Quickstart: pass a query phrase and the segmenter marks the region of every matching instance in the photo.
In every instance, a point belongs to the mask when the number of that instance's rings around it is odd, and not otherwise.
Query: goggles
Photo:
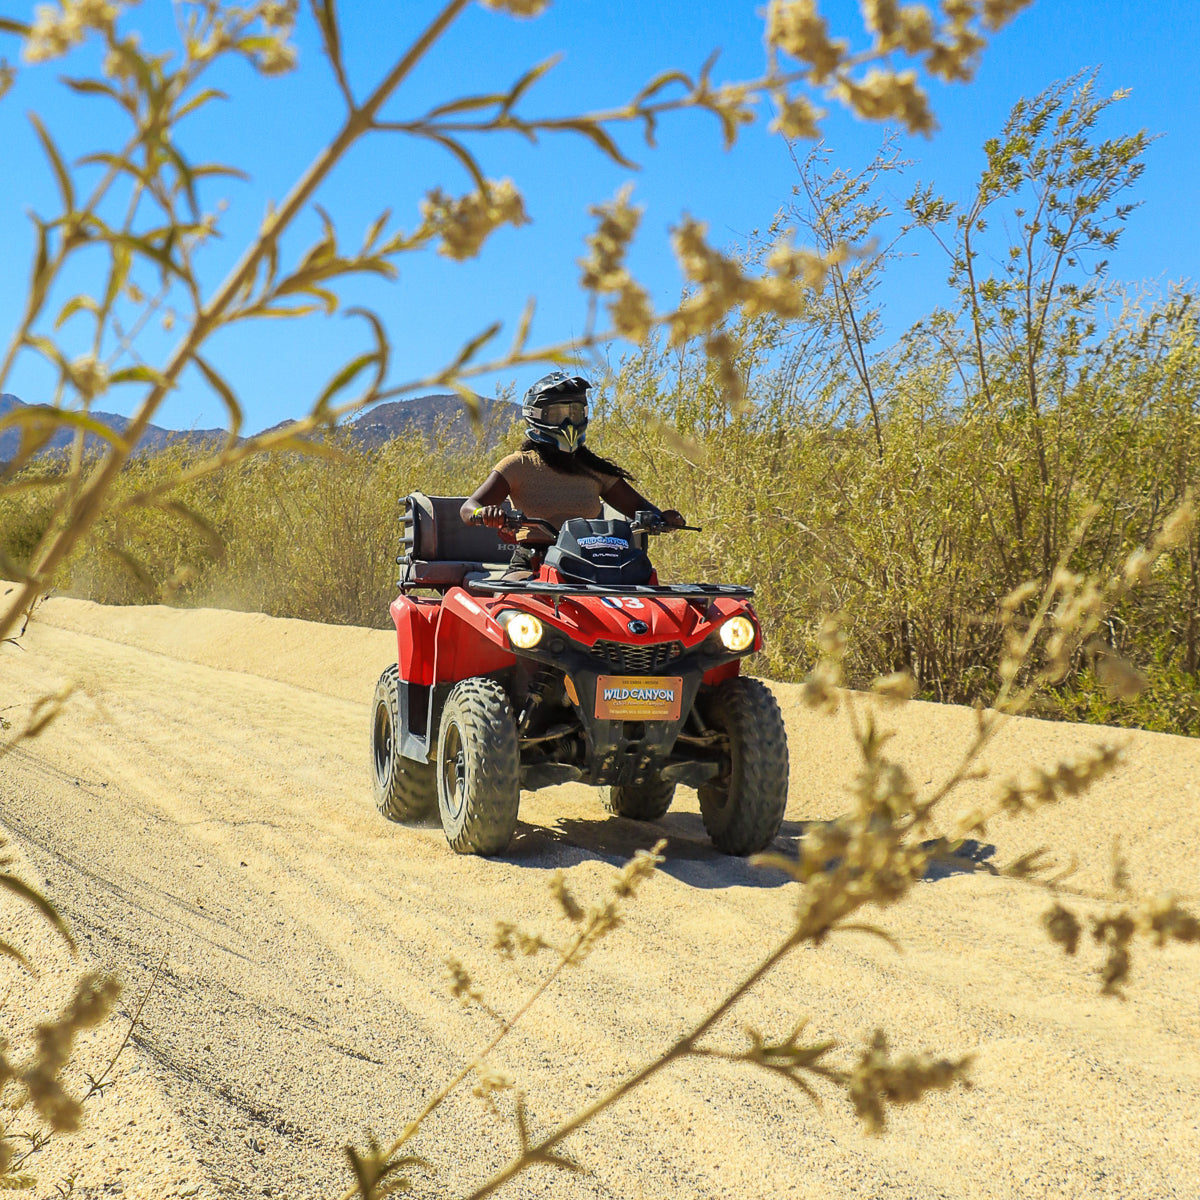
[[[587,402],[582,400],[552,402],[541,405],[537,413],[540,420],[550,425],[558,426],[568,421],[578,424],[587,419]]]

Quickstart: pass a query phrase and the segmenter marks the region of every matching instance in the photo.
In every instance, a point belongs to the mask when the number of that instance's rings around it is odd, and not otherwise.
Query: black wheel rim
[[[466,782],[465,753],[459,728],[456,724],[451,724],[447,732],[443,748],[442,763],[442,792],[447,812],[452,819],[458,820],[465,804]]]
[[[381,703],[376,706],[373,733],[374,764],[376,777],[381,785],[385,787],[390,778],[393,755],[394,732],[390,712],[386,703]]]

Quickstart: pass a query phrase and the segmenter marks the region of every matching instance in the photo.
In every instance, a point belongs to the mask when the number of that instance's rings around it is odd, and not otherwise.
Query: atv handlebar
[[[702,527],[687,525],[677,525],[666,522],[661,512],[654,510],[639,510],[631,523],[631,532],[655,535],[682,530],[700,532]],[[557,539],[560,530],[551,523],[543,519],[526,517],[519,509],[504,513],[504,529],[514,531],[524,528],[536,528],[545,532],[553,539]],[[477,510],[470,518],[471,525],[484,525],[482,514]]]
[[[698,532],[702,531],[701,527],[684,524],[673,524],[666,521],[659,510],[639,510],[635,515],[631,526],[633,533],[645,533],[654,535],[684,530]]]
[[[537,528],[547,533],[553,541],[558,537],[559,529],[549,522],[539,518],[527,518],[524,513],[518,510],[503,513],[504,521],[502,528],[511,531],[515,531],[521,528]],[[477,511],[471,515],[470,521],[471,525],[483,525],[484,521],[481,513]]]

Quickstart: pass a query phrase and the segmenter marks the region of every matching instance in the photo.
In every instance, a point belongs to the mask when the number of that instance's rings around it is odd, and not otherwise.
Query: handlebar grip
[[[515,511],[503,513],[503,527],[514,529],[519,527],[525,520],[523,512]],[[484,505],[475,509],[470,516],[468,523],[475,526],[481,526],[485,524],[483,517]]]

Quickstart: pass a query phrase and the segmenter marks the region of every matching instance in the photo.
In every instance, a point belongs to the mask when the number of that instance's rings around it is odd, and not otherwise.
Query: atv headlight
[[[513,646],[519,649],[531,649],[541,641],[544,630],[542,622],[532,614],[521,612],[513,612],[504,623],[508,637]]]
[[[756,635],[755,626],[747,617],[738,615],[729,619],[722,624],[719,630],[719,637],[726,649],[732,652],[741,652],[753,645]]]

